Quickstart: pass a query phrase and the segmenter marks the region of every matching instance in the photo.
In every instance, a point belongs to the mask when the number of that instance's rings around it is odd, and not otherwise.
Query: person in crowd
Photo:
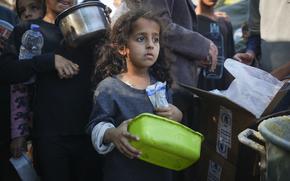
[[[11,101],[11,115],[10,113],[11,119],[11,146],[10,144],[12,156],[16,158],[21,156],[22,152],[27,150],[26,139],[29,133],[29,122],[31,122],[31,118],[32,114],[31,109],[31,102],[33,87],[28,85],[20,84],[11,85],[11,91],[10,89],[11,95],[10,97]],[[45,7],[43,0],[16,0],[16,11],[19,18],[23,21],[31,20],[40,18],[44,16]]]
[[[252,63],[255,57],[259,54],[261,54],[260,61],[260,68],[268,72],[274,71],[274,75],[276,75],[276,71],[277,69],[281,71],[279,67],[287,66],[289,61],[290,53],[289,51],[290,47],[290,33],[287,27],[290,27],[290,22],[284,19],[290,15],[290,6],[288,6],[287,2],[281,1],[278,2],[273,0],[268,1],[262,0],[249,0],[249,17],[248,21],[250,33],[249,41],[246,53],[238,54],[235,55],[234,58],[241,62],[248,64]],[[283,99],[281,104],[277,107],[275,111],[280,111],[289,108],[290,93],[288,93]],[[281,75],[277,75],[279,79]]]
[[[290,33],[286,29],[288,28],[280,28],[283,27],[289,27],[290,25],[287,21],[284,21],[286,16],[290,14],[289,7],[284,4],[284,2],[276,3],[276,1],[270,2],[262,0],[255,1],[251,0],[249,2],[249,19],[248,19],[250,34],[250,38],[254,39],[248,45],[249,52],[248,50],[245,54],[236,54],[235,57],[238,60],[244,63],[250,64],[253,60],[257,53],[261,52],[260,68],[268,72],[270,72],[275,69],[289,62],[290,52],[288,51],[290,46]],[[279,9],[279,11],[276,10]]]
[[[10,149],[10,94],[10,86],[6,84],[0,84],[0,139],[0,180],[7,181],[16,181],[20,180],[15,170],[9,161],[10,156],[11,158]],[[18,23],[18,19],[16,13],[0,5],[0,56],[7,41],[14,26]],[[8,30],[7,28],[5,25],[8,25]]]
[[[195,11],[197,15],[198,32],[210,39],[210,31],[211,31],[210,27],[213,25],[217,25],[219,31],[222,36],[222,41],[221,39],[218,46],[219,48],[218,56],[223,58],[224,60],[233,56],[235,52],[233,36],[233,30],[232,26],[230,22],[227,18],[220,16],[216,15],[214,7],[218,1],[204,0],[199,0]],[[230,82],[230,78],[229,74],[226,69],[223,69],[223,73],[221,79],[214,79],[206,78],[203,74],[203,70],[202,68],[199,76],[199,80],[198,87],[207,90],[218,89],[222,90],[227,88]]]
[[[255,63],[254,61],[257,60],[257,62],[260,58],[258,57],[261,55],[260,48],[261,41],[260,32],[260,21],[259,4],[259,0],[258,1],[254,1],[250,0],[249,3],[249,8],[248,25],[249,35],[245,52],[239,52],[235,54],[233,58],[239,61],[248,65],[254,65]],[[256,65],[260,64],[256,63]]]
[[[137,159],[142,153],[134,148],[129,143],[130,140],[139,140],[136,136],[130,134],[127,129],[130,120],[139,114],[144,112],[157,114],[171,119],[180,122],[182,118],[182,113],[177,107],[171,104],[167,107],[159,108],[154,108],[145,90],[148,86],[159,82],[167,82],[166,93],[168,101],[171,102],[170,91],[169,87],[172,81],[170,77],[168,59],[164,59],[162,52],[163,48],[162,40],[163,28],[160,20],[157,15],[145,9],[138,9],[129,11],[117,19],[113,27],[108,45],[103,48],[102,55],[96,68],[100,82],[95,92],[95,102],[88,129],[91,136],[94,147],[100,154],[105,154],[103,171],[104,173],[104,181],[112,181],[119,180],[134,181],[163,180],[170,181],[172,177],[170,170],[153,165]]]
[[[183,88],[180,83],[195,87],[197,86],[198,78],[198,69],[199,65],[203,65],[208,66],[211,71],[215,69],[217,61],[217,56],[218,52],[217,48],[212,41],[203,36],[197,32],[197,23],[196,19],[195,6],[191,0],[123,0],[120,7],[116,10],[116,14],[122,14],[118,13],[118,9],[123,10],[124,5],[129,9],[135,9],[139,7],[147,8],[159,14],[165,24],[164,41],[165,41],[164,45],[167,49],[165,56],[171,60],[171,70],[170,70],[173,80],[172,88],[173,94],[173,103],[183,112],[183,118],[182,122],[186,125],[195,130],[199,130],[200,114],[200,100],[194,96],[191,92]],[[185,174],[183,173],[178,173],[176,180],[182,180]]]
[[[45,2],[42,0],[16,0],[16,12],[19,18],[23,21],[27,20],[31,20],[40,18],[44,16],[46,7],[45,6]]]
[[[172,91],[173,89],[173,101],[175,105],[180,108],[183,113],[183,123],[196,130],[198,126],[197,116],[196,112],[198,112],[197,107],[197,102],[193,95],[193,94],[182,88],[179,84],[180,83],[195,87],[197,86],[198,76],[197,68],[198,64],[204,64],[208,66],[211,62],[211,70],[215,69],[217,58],[217,49],[213,42],[203,36],[197,32],[197,24],[196,20],[195,7],[191,0],[137,0],[123,0],[119,9],[124,12],[125,6],[129,9],[135,9],[139,7],[143,7],[151,10],[159,14],[165,24],[164,42],[165,41],[164,46],[169,50],[165,52],[165,56],[172,60],[171,73],[173,80]],[[115,14],[122,14],[117,9]]]
[[[249,23],[246,22],[242,23],[239,29],[241,29],[241,36],[237,43],[236,43],[235,47],[236,53],[244,53],[246,52],[247,44],[249,37],[249,31],[248,24]]]
[[[85,129],[91,110],[93,98],[93,92],[91,89],[91,75],[94,63],[93,56],[95,46],[91,43],[82,46],[72,47],[65,41],[59,27],[55,25],[56,18],[61,12],[75,4],[74,0],[61,1],[57,0],[45,0],[46,9],[44,18],[25,22],[15,27],[11,39],[13,47],[8,49],[1,58],[0,69],[9,68],[12,72],[19,71],[17,76],[13,76],[7,72],[0,74],[0,79],[9,82],[14,82],[27,81],[30,77],[36,73],[35,92],[33,103],[33,126],[32,131],[33,157],[36,169],[42,180],[46,181],[57,180],[65,181],[76,180],[82,180],[87,181],[100,179],[100,162],[95,151],[91,145],[89,136],[86,135]],[[29,28],[31,24],[39,24],[41,32],[44,38],[44,45],[42,49],[42,55],[33,57],[32,60],[22,60],[20,65],[15,62],[18,58],[18,51],[21,44],[21,38],[23,33]],[[8,81],[6,77],[11,77],[12,80]],[[58,66],[63,67],[54,71]],[[94,41],[98,42],[98,38]],[[19,77],[23,74],[23,78]]]

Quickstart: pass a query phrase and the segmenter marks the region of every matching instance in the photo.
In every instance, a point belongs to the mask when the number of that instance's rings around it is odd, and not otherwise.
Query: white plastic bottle
[[[26,59],[30,59],[37,55],[40,55],[41,53],[44,41],[43,36],[40,31],[40,29],[39,25],[33,24],[32,23],[30,29],[25,32],[22,37],[20,49],[19,54],[19,59],[21,60]],[[25,84],[30,84],[35,82],[35,76],[33,76],[29,81],[24,83]]]

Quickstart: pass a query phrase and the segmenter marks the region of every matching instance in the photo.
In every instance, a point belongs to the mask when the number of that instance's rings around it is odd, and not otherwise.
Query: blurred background
[[[242,25],[246,23],[248,14],[248,0],[218,0],[216,7],[216,11],[225,12],[227,15],[231,23],[232,23],[234,35],[234,40],[236,48],[236,50],[239,49],[239,45],[242,40]],[[112,10],[111,16],[114,14],[115,10],[120,4],[122,0],[99,0],[103,3],[110,7]],[[14,9],[15,4],[15,0],[0,0],[0,5],[6,6],[7,7],[11,9]],[[193,4],[197,4],[198,0],[192,0]],[[79,3],[80,3],[84,0],[77,0],[78,2]]]

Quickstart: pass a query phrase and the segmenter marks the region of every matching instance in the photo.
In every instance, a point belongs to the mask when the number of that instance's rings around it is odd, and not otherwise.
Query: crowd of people
[[[283,21],[289,14],[290,5],[264,0],[249,0],[249,38],[244,52],[235,53],[231,21],[227,15],[214,11],[217,1],[199,0],[196,7],[191,0],[123,0],[119,6],[106,34],[80,46],[71,46],[64,38],[60,29],[55,23],[56,18],[60,13],[76,4],[76,0],[16,0],[15,12],[0,6],[0,19],[15,27],[6,37],[1,34],[0,49],[0,118],[1,122],[0,139],[0,180],[11,181],[20,179],[15,170],[9,161],[10,157],[19,158],[27,149],[27,141],[31,140],[33,148],[33,164],[40,178],[45,181],[99,180],[110,181],[120,180],[137,181],[157,180],[172,181],[183,180],[184,175],[137,159],[142,153],[130,145],[131,140],[139,141],[139,138],[129,133],[127,128],[132,118],[144,112],[156,114],[184,124],[195,130],[198,130],[199,122],[197,118],[198,106],[195,95],[181,87],[179,83],[207,90],[216,89],[225,89],[230,85],[231,75],[225,70],[221,79],[210,80],[204,77],[202,69],[215,70],[218,57],[222,54],[224,58],[233,58],[243,63],[254,66],[253,59],[259,59],[260,68],[269,72],[280,80],[285,80],[290,73],[289,51],[287,49],[290,45],[290,32],[286,29],[280,34],[281,26],[290,26],[289,21]],[[37,55],[30,59],[19,60],[19,51],[23,33],[30,28],[31,23],[39,25],[44,41],[41,55]],[[168,107],[154,107],[146,92],[146,87],[166,81],[165,89]],[[212,22],[217,25],[223,38],[222,53],[208,36]],[[289,109],[289,93],[276,111]],[[37,76],[35,82],[28,85],[23,83],[33,76]],[[276,9],[280,9],[279,13],[275,12],[275,21],[269,20]]]

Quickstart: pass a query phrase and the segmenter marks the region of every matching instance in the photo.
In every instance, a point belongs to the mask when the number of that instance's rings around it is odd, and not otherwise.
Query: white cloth
[[[290,33],[289,29],[290,25],[290,0],[260,0],[260,7],[259,7],[261,19],[260,23],[261,31],[261,68],[269,72],[280,66],[285,64],[289,62],[290,54]]]
[[[106,154],[113,150],[113,148],[116,146],[112,143],[108,144],[103,144],[103,138],[105,133],[107,129],[112,128],[114,128],[114,125],[111,123],[105,122],[101,122],[97,124],[93,129],[91,136],[92,143],[96,151],[100,154]]]

